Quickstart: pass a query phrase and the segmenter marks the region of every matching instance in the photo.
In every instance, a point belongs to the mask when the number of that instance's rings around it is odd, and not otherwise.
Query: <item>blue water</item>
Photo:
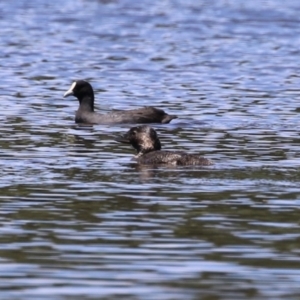
[[[295,0],[242,1],[232,0],[202,1],[180,0],[143,1],[77,0],[53,1],[0,1],[0,64],[1,68],[0,93],[2,121],[0,132],[0,299],[188,299],[300,299],[299,209],[300,205],[299,71],[300,37],[300,2]],[[114,137],[128,130],[128,125],[79,127],[74,122],[74,113],[78,106],[76,98],[63,98],[63,94],[75,79],[87,79],[95,89],[97,112],[153,105],[179,117],[168,125],[152,125],[157,131],[164,149],[197,153],[213,160],[216,164],[211,168],[137,166],[130,161],[135,152],[129,146],[116,143]]]

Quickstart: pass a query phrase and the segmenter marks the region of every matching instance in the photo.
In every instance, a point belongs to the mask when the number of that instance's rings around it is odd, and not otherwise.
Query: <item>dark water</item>
[[[299,66],[300,48],[300,2],[296,0],[242,1],[235,0],[202,1],[180,0],[143,1],[75,0],[55,1],[0,1],[1,130],[0,223],[0,299],[296,299],[300,299],[300,232],[299,228],[300,186]],[[61,98],[74,79],[87,79],[94,85],[97,97],[97,110],[124,109],[152,104],[178,115],[178,119],[167,125],[155,125],[165,149],[182,149],[201,154],[215,161],[215,166],[209,169],[189,168],[139,167],[129,162],[134,150],[113,141],[115,136],[127,130],[128,126],[97,126],[79,129],[73,122],[77,99]]]

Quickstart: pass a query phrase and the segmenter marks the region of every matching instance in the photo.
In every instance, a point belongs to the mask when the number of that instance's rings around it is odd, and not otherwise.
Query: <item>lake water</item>
[[[300,90],[300,2],[296,0],[239,1],[235,0],[198,1],[186,0],[101,0],[63,0],[0,1],[1,120],[0,163],[0,299],[158,299],[162,300],[187,299],[300,299],[300,138],[299,134]],[[77,99],[61,97],[75,79],[87,79],[95,88],[97,112],[154,105],[180,117],[166,125],[152,125],[158,132],[164,149],[183,150],[213,159],[215,166],[206,169],[185,167],[139,167],[130,161],[135,151],[128,146],[115,143],[115,137],[128,130],[129,125],[81,127],[74,125],[74,113],[78,106]]]

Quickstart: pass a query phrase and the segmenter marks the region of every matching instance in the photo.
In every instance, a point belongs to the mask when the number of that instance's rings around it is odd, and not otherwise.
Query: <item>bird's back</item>
[[[209,159],[193,154],[189,154],[184,152],[178,151],[166,151],[163,150],[159,151],[153,151],[142,155],[136,158],[137,162],[143,164],[155,165],[156,164],[181,165],[197,165],[208,166],[214,164]]]
[[[150,123],[169,123],[173,119],[177,118],[177,116],[169,115],[162,110],[154,107],[145,107],[131,110],[119,111],[113,111],[109,113],[105,114],[100,114],[98,113],[81,110],[80,109],[76,112],[76,116],[75,121],[78,123],[103,124],[127,124]]]

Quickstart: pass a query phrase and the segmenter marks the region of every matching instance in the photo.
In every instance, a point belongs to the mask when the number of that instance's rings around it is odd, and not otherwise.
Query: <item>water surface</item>
[[[241,1],[230,0],[206,1],[169,0],[157,1],[98,1],[94,0],[32,1],[19,0],[0,2],[0,19],[1,31],[0,48],[2,120],[0,150],[0,291],[0,299],[216,299],[300,299],[299,230],[300,184],[299,90],[300,4],[297,0]],[[79,127],[74,124],[74,113],[78,104],[76,99],[61,97],[75,79],[89,80],[95,89],[97,110],[127,109],[152,104],[180,117],[167,125],[155,125],[164,149],[184,150],[206,156],[215,162],[214,167],[205,169],[186,167],[141,167],[132,163],[133,148],[115,143],[115,136],[128,130],[128,125]]]

